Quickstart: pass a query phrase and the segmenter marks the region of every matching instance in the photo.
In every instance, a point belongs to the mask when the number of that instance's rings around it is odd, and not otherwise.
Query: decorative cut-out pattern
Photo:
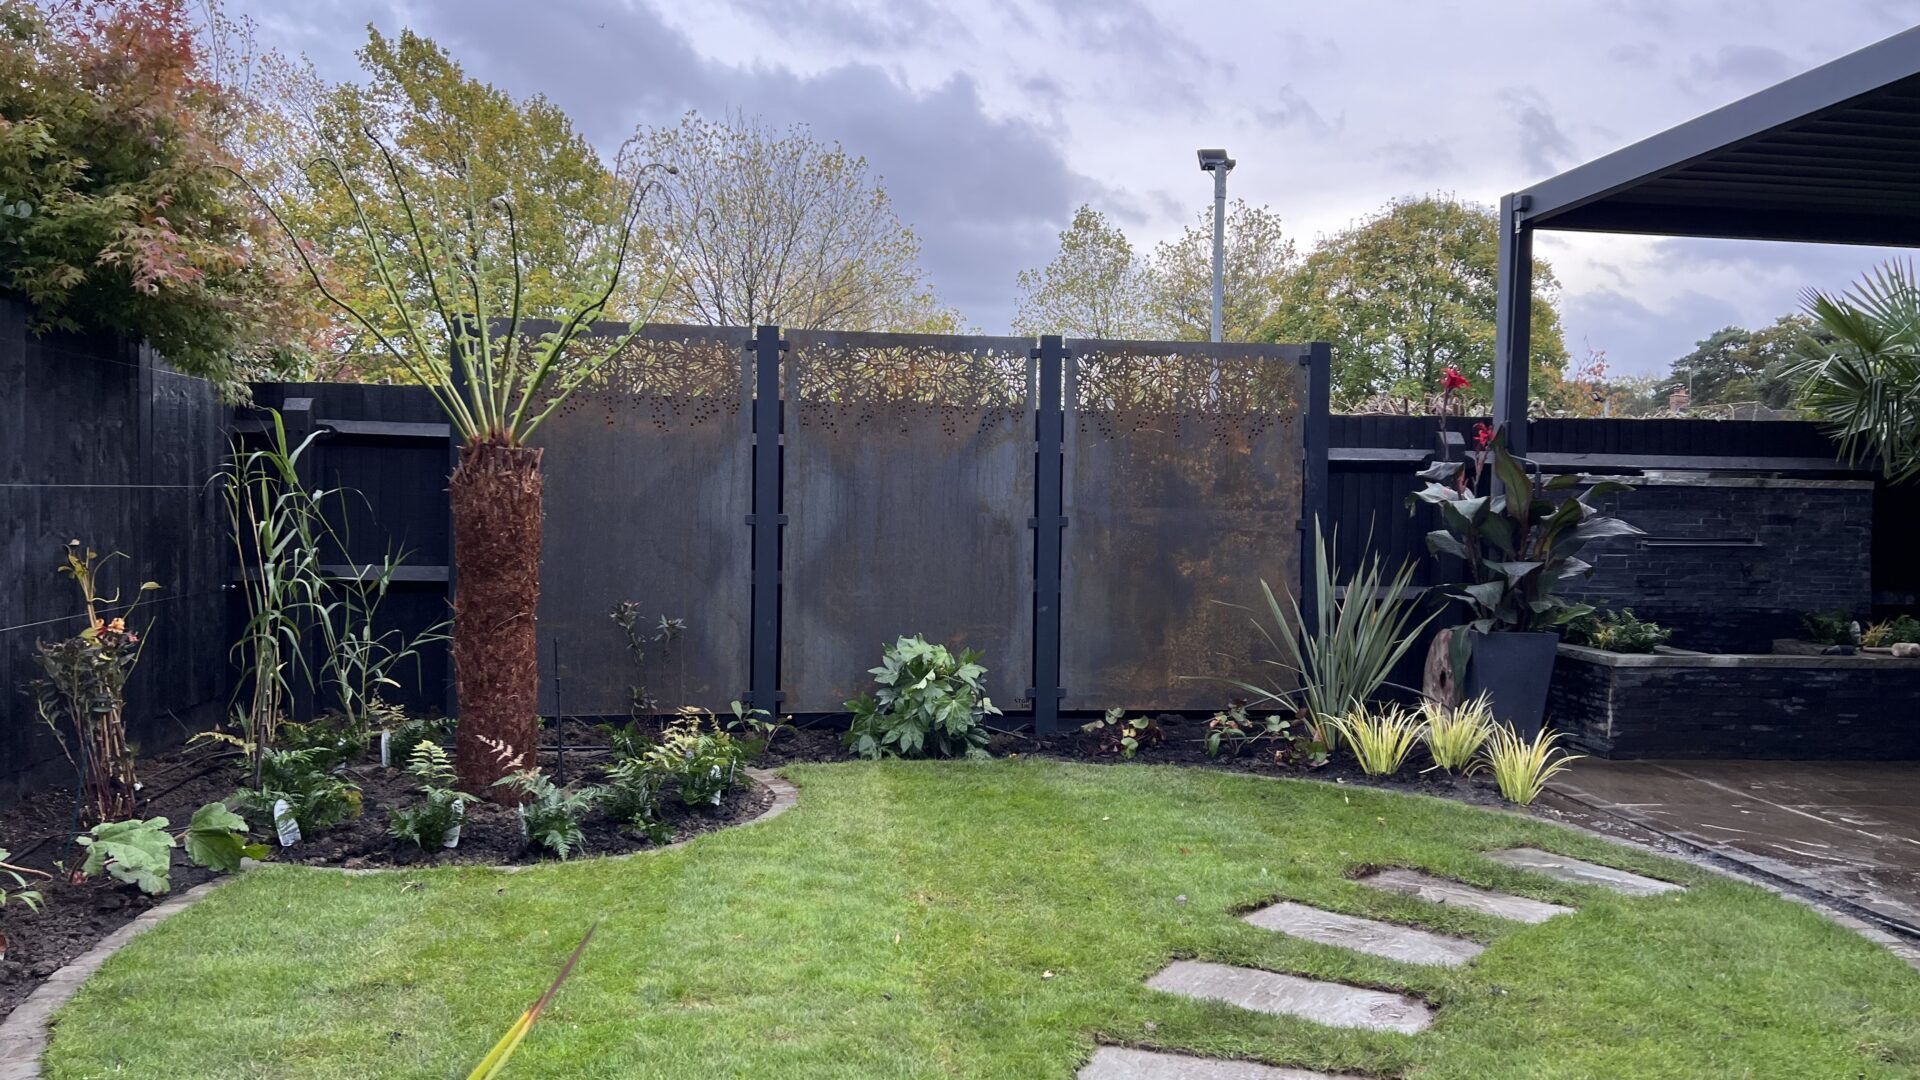
[[[1304,409],[1306,370],[1299,362],[1298,348],[1260,345],[1219,345],[1173,342],[1068,341],[1069,357],[1066,395],[1082,433],[1113,439],[1127,432],[1171,430],[1176,437],[1228,440],[1236,435],[1253,440],[1275,426],[1291,424]]]
[[[580,387],[559,410],[563,415],[602,413],[609,428],[627,420],[646,422],[663,432],[735,418],[747,406],[750,336],[745,329],[652,325]],[[581,357],[619,332],[599,331],[579,343]]]
[[[1032,341],[1022,338],[956,337],[939,335],[812,332],[790,332],[785,396],[799,425],[839,432],[848,427],[870,432],[910,435],[938,428],[950,438],[985,431],[1005,422],[1022,420],[1032,407]]]

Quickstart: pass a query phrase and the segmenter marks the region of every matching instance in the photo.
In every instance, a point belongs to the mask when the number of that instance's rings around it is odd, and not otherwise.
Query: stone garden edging
[[[221,878],[198,885],[147,910],[97,943],[94,947],[54,973],[0,1023],[0,1080],[43,1080],[41,1062],[49,1041],[53,1016],[112,955],[146,931],[204,898],[231,878]],[[772,801],[759,815],[737,824],[676,843],[605,858],[610,861],[635,858],[685,846],[701,838],[768,821],[797,804],[798,788],[770,771],[750,768],[745,773],[772,794]],[[422,869],[415,866],[344,871],[339,868],[312,868],[359,874],[369,874]],[[542,863],[490,867],[502,871],[521,871]]]

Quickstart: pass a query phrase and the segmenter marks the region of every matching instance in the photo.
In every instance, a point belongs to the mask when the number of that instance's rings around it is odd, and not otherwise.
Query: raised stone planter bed
[[[1649,654],[1622,654],[1581,646],[1562,644],[1549,692],[1548,719],[1582,752],[1605,758],[1681,758],[1835,760],[1920,760],[1920,661],[1870,653],[1842,656],[1759,654],[1711,654],[1666,650]]]

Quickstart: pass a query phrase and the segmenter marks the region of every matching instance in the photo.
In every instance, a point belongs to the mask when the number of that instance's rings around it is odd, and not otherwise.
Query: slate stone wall
[[[1606,510],[1641,528],[1647,536],[1608,542],[1584,556],[1597,567],[1593,577],[1568,582],[1567,592],[1605,608],[1629,607],[1638,615],[1675,629],[1674,647],[1716,652],[1766,652],[1775,637],[1797,636],[1803,612],[1845,610],[1865,618],[1872,601],[1872,533],[1874,490],[1871,482],[1797,479],[1626,478],[1635,490],[1603,498]]]
[[[1727,666],[1615,666],[1583,659],[1562,648],[1550,687],[1548,719],[1581,752],[1609,758],[1712,758],[1824,760],[1920,760],[1920,663],[1820,657],[1776,658]]]

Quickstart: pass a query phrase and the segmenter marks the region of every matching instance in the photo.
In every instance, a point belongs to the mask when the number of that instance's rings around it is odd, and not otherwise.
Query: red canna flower
[[[1494,434],[1493,430],[1485,423],[1476,423],[1474,435],[1477,447],[1484,449],[1491,443]]]
[[[1443,371],[1443,390],[1449,392],[1467,388],[1471,385],[1469,381],[1457,368],[1449,366]]]

